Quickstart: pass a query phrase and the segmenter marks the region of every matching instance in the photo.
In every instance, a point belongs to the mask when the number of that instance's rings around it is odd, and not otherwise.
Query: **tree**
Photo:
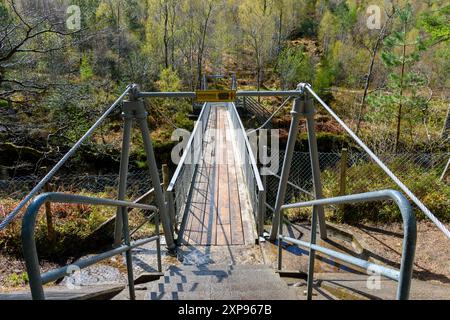
[[[285,89],[291,89],[296,87],[299,82],[305,82],[312,83],[314,76],[314,68],[310,57],[303,46],[299,47],[289,47],[283,50],[278,58],[278,71],[280,76],[282,87]]]
[[[23,71],[32,68],[38,64],[38,57],[47,55],[65,48],[70,45],[71,41],[70,35],[77,33],[65,30],[65,21],[55,15],[52,15],[50,10],[47,12],[36,11],[24,6],[21,11],[15,3],[16,2],[12,0],[7,3],[3,2],[0,5],[0,98],[11,103],[16,103],[25,104],[30,103],[48,89],[50,85],[41,77],[35,74],[31,74]]]
[[[426,85],[426,78],[419,72],[412,68],[417,61],[419,61],[421,52],[425,50],[426,46],[420,37],[416,37],[413,41],[408,36],[413,27],[412,7],[408,3],[404,8],[398,9],[396,13],[398,24],[390,36],[384,40],[384,49],[381,55],[383,63],[390,72],[387,85],[388,89],[387,93],[380,93],[373,96],[371,100],[372,103],[381,107],[397,106],[395,142],[394,148],[397,153],[399,150],[402,119],[406,112],[405,108],[411,110],[415,107],[419,107],[424,105],[424,99],[417,93],[420,87]]]
[[[371,85],[372,77],[374,71],[375,61],[378,55],[379,50],[384,40],[388,35],[388,28],[394,15],[395,11],[395,7],[392,7],[392,12],[390,13],[386,12],[387,19],[385,21],[374,41],[370,39],[366,42],[364,39],[358,38],[357,41],[359,43],[368,51],[370,55],[370,59],[367,73],[364,78],[365,78],[364,89],[359,108],[357,116],[356,134],[360,133],[359,132],[364,113],[365,107],[370,85]]]
[[[245,36],[246,43],[251,47],[254,56],[255,62],[257,90],[259,91],[262,84],[264,66],[268,59],[272,46],[272,36],[274,33],[275,26],[268,12],[267,2],[255,1],[244,1],[240,7],[240,21],[242,30]]]

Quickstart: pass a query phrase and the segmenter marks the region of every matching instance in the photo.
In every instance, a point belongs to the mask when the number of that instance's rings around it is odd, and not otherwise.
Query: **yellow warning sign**
[[[232,90],[202,90],[200,91],[196,91],[196,101],[199,102],[234,102],[236,99],[236,91]]]

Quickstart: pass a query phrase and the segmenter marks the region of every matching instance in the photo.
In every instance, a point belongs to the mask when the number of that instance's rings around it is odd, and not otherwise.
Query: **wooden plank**
[[[125,285],[119,284],[115,284],[111,285],[102,285],[84,286],[76,290],[71,290],[64,286],[45,287],[44,293],[47,300],[109,300],[111,299],[125,289]],[[31,293],[27,290],[0,294],[0,300],[31,300]]]
[[[242,221],[242,214],[240,204],[240,197],[238,185],[237,180],[236,165],[235,158],[235,153],[230,152],[228,156],[229,166],[229,184],[230,202],[231,228],[232,243],[237,245],[244,244],[244,237]]]
[[[226,136],[224,116],[224,107],[218,107],[218,128],[217,132],[218,138],[219,159],[218,167],[219,176],[217,180],[218,182],[217,188],[218,192],[217,203],[218,212],[217,217],[217,245],[224,245],[231,244],[231,233],[229,207],[228,184],[228,174],[227,165],[225,164],[226,148]]]
[[[205,146],[205,164],[209,168],[206,205],[205,208],[205,222],[204,220],[205,227],[202,231],[201,245],[208,245],[215,244],[215,234],[213,234],[213,230],[215,230],[215,218],[214,220],[215,212],[215,179],[217,174],[216,169],[214,165],[214,159],[216,152],[216,138],[213,134],[215,133],[210,131],[208,145]],[[216,126],[217,117],[217,113],[215,109],[212,109],[211,112],[210,120],[208,124],[208,129],[214,129]]]
[[[216,129],[214,133],[215,133],[215,146],[214,165],[215,175],[214,184],[211,186],[214,190],[214,210],[213,215],[214,219],[213,232],[213,240],[212,245],[217,245],[218,231],[218,216],[219,212],[218,210],[219,190],[218,185],[219,187],[219,179],[220,173],[218,164],[220,160],[220,131],[219,133],[220,125],[220,114],[218,109],[214,107],[216,115],[216,121],[214,129]]]
[[[202,208],[203,212],[202,219],[202,227],[200,231],[198,240],[198,244],[209,244],[211,240],[211,234],[209,231],[211,228],[211,216],[210,218],[211,210],[211,198],[210,194],[211,180],[212,169],[211,164],[211,148],[213,144],[211,140],[211,133],[208,129],[203,144],[203,148],[202,161],[201,165],[205,169],[203,170],[204,178],[202,182],[203,198],[204,203]],[[212,110],[209,118],[207,128],[212,128],[215,122],[215,116]]]
[[[248,206],[248,193],[245,185],[241,185],[243,181],[242,170],[237,158],[230,130],[231,126],[227,107],[216,105],[211,111],[208,121],[208,129],[217,129],[207,133],[212,136],[205,136],[204,146],[201,163],[194,181],[194,189],[190,205],[189,216],[186,224],[185,239],[189,244],[206,245],[239,245],[251,243],[254,239],[247,241],[246,237],[252,237],[251,213]]]
[[[201,240],[201,235],[203,226],[203,222],[205,210],[205,195],[207,191],[205,189],[206,181],[205,176],[206,178],[206,167],[201,165],[198,170],[194,187],[194,191],[192,205],[191,203],[192,208],[191,212],[192,216],[192,221],[190,229],[189,238],[189,244],[199,244]]]

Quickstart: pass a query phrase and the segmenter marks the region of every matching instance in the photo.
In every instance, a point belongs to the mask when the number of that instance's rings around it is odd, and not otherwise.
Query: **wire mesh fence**
[[[439,215],[447,220],[450,218],[450,184],[444,172],[450,157],[450,153],[406,153],[404,154],[390,154],[380,155],[381,159],[425,204],[431,206],[431,210],[437,210]],[[333,197],[346,194],[359,193],[384,189],[398,189],[395,184],[370,158],[367,154],[351,152],[345,153],[319,153],[319,159],[324,195],[326,197]],[[310,154],[306,152],[295,152],[293,156],[292,165],[290,169],[289,182],[287,188],[285,203],[289,203],[314,198]],[[270,155],[272,159],[278,157],[280,166],[277,172],[266,177],[267,203],[274,208],[278,189],[284,155],[284,151]],[[269,209],[268,215],[272,214]]]
[[[387,154],[379,156],[407,186],[433,211],[446,220],[450,220],[450,184],[448,178],[450,174],[443,174],[450,157],[450,153],[406,153],[404,154]],[[319,160],[322,176],[324,196],[330,197],[354,193],[359,193],[391,188],[398,189],[392,180],[365,154],[361,153],[350,152],[346,155],[347,160],[344,166],[342,153],[319,153]],[[107,192],[109,196],[116,196],[119,179],[118,174],[105,174],[101,175],[62,175],[51,180],[51,191],[98,193]],[[314,198],[310,158],[309,152],[294,152],[286,195],[285,204]],[[38,183],[41,177],[33,176],[25,176],[7,180],[0,180],[0,198],[21,199]],[[130,172],[128,176],[127,197],[131,199],[138,197],[152,188],[152,183],[147,170]],[[279,179],[285,151],[269,155],[273,158],[278,156],[279,166],[278,171],[265,177],[267,194],[266,199],[268,205],[274,208],[279,184]],[[271,211],[267,209],[267,216],[271,216]],[[341,174],[344,169],[346,174]]]
[[[102,175],[66,175],[56,176],[51,180],[50,187],[50,191],[67,192],[101,193],[106,192],[112,196],[116,196],[119,180],[119,174],[104,174]],[[26,196],[29,192],[42,178],[37,176],[23,176],[5,180],[0,180],[0,198],[7,198],[20,199]],[[127,196],[131,199],[142,195],[151,189],[153,186],[148,170],[142,170],[128,173],[127,186]],[[160,178],[161,180],[161,171]]]

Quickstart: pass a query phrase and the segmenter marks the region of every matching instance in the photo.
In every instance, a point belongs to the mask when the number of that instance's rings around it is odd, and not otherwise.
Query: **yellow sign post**
[[[234,102],[236,99],[236,91],[234,90],[198,90],[200,91],[196,91],[196,101],[199,102]]]

